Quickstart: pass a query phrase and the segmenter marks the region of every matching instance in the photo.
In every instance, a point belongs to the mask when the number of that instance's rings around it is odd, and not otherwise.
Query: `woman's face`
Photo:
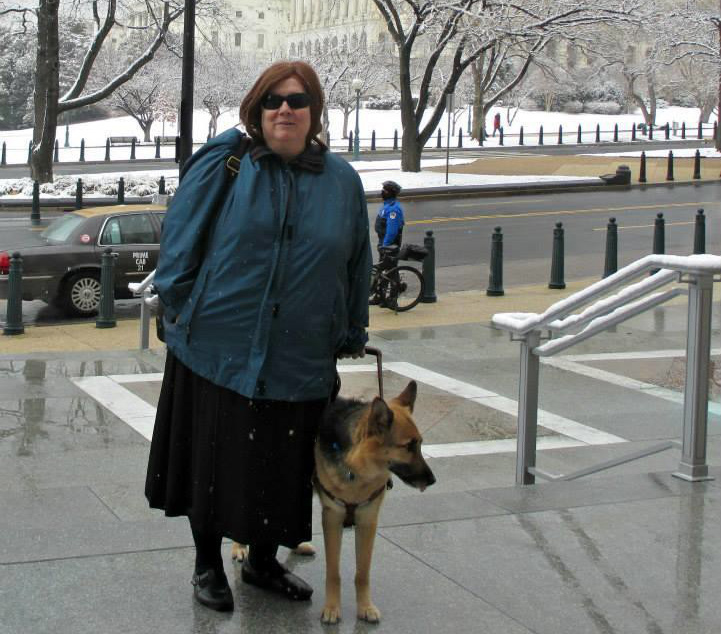
[[[309,106],[293,110],[287,102],[283,101],[282,105],[276,110],[261,108],[261,126],[264,139],[269,148],[285,160],[289,160],[300,154],[306,148],[306,140],[311,126],[311,110]],[[282,96],[306,92],[302,83],[295,77],[290,77],[270,87],[269,93]]]

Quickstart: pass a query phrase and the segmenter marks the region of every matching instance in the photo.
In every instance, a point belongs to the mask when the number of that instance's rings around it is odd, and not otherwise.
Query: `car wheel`
[[[72,315],[79,316],[89,316],[97,313],[100,304],[101,290],[100,278],[98,274],[93,272],[88,271],[75,274],[68,279],[64,286],[63,294],[61,300],[66,312]]]

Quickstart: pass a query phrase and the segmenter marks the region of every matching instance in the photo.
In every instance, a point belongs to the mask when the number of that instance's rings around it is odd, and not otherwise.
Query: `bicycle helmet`
[[[391,198],[396,198],[400,193],[402,189],[400,185],[393,181],[389,180],[382,183],[382,189],[381,193],[386,195]]]

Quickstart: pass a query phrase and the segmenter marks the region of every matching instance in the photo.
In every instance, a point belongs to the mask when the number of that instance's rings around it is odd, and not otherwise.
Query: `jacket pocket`
[[[196,313],[196,311],[207,285],[209,274],[209,268],[205,267],[200,273],[193,287],[193,289],[185,305],[179,315],[176,321],[176,325],[180,328],[185,330],[189,339],[192,321]]]

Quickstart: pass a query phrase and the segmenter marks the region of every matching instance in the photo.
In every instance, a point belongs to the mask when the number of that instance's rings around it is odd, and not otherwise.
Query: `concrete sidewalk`
[[[543,288],[508,289],[504,298],[487,298],[480,292],[451,293],[402,315],[373,307],[370,342],[384,350],[386,391],[392,396],[412,377],[420,383],[416,415],[438,483],[423,494],[396,483],[383,509],[372,574],[375,600],[384,617],[378,627],[356,622],[353,609],[353,533],[345,533],[342,571],[344,621],[327,629],[318,620],[324,597],[322,539],[317,505],[313,524],[318,556],[306,560],[282,551],[281,557],[316,589],[311,604],[291,604],[244,585],[225,545],[225,565],[237,603],[233,614],[218,615],[193,604],[191,581],[194,551],[186,520],[148,510],[143,491],[148,444],[164,360],[163,348],[155,342],[151,351],[137,351],[137,320],[120,321],[115,329],[97,330],[92,323],[27,328],[26,334],[0,340],[0,634],[113,634],[323,632],[538,634],[621,633],[714,634],[721,631],[721,533],[721,394],[713,387],[709,423],[708,461],[715,481],[690,484],[672,477],[680,452],[675,449],[576,481],[514,487],[518,344],[487,325],[491,314],[501,311],[537,312],[586,283],[577,282],[559,294]],[[541,373],[539,467],[554,473],[566,473],[680,436],[682,414],[678,377],[683,375],[686,318],[683,304],[655,310],[578,346],[562,365],[545,362]],[[342,364],[343,393],[367,397],[377,390],[371,362],[364,359]],[[721,315],[715,310],[712,346],[718,349]],[[715,368],[721,368],[721,350],[713,351]]]

